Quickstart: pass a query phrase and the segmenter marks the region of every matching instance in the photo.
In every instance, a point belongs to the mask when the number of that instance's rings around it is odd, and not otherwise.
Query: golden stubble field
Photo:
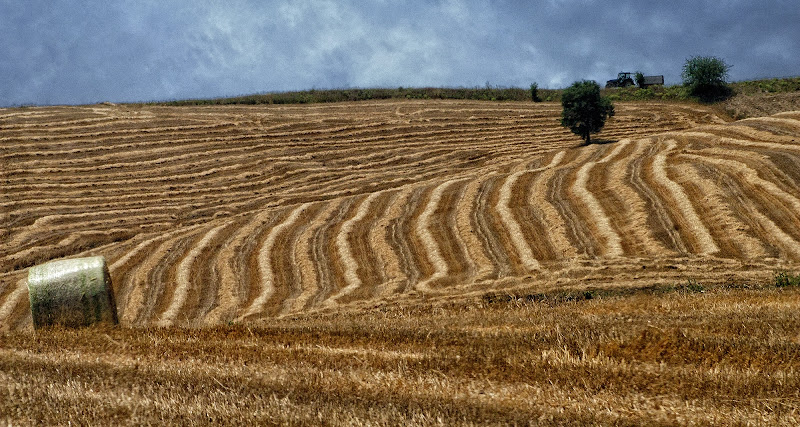
[[[0,415],[10,423],[127,422],[138,424],[170,422],[383,424],[526,423],[789,423],[799,421],[800,292],[768,285],[776,270],[800,271],[800,111],[731,122],[708,106],[667,103],[618,103],[616,114],[592,146],[579,147],[579,139],[558,125],[560,105],[450,101],[378,101],[322,105],[199,107],[125,105],[0,109],[0,216],[0,378]],[[122,326],[114,329],[32,331],[25,284],[27,268],[53,258],[100,254],[108,258]]]

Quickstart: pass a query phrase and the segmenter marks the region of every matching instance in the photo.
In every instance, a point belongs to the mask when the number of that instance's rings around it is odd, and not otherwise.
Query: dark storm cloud
[[[800,74],[800,8],[792,1],[676,1],[666,2],[569,0],[488,2],[483,0],[401,1],[308,0],[260,1],[30,1],[0,0],[0,105],[137,101],[220,96],[293,89],[384,86],[472,86],[493,85],[525,87],[535,81],[542,87],[562,87],[581,78],[603,81],[624,70],[666,75],[667,83],[679,83],[682,63],[692,55],[716,55],[732,64],[732,80]]]

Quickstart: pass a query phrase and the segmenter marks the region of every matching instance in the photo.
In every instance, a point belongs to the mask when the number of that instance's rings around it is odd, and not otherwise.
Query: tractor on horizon
[[[616,79],[608,80],[605,87],[608,88],[622,88],[632,86],[636,84],[631,76],[635,73],[627,72],[619,72]]]
[[[639,72],[635,73],[627,72],[620,72],[616,79],[608,80],[605,87],[608,88],[623,88],[637,85],[641,88],[646,88],[657,85],[664,85],[664,75],[646,76]]]

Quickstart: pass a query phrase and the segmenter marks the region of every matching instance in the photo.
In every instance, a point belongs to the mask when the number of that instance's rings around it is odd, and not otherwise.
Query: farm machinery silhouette
[[[646,88],[651,86],[664,84],[664,75],[650,76],[645,76],[640,73],[620,72],[616,79],[608,80],[605,87],[608,88],[623,88],[637,85],[642,88]]]

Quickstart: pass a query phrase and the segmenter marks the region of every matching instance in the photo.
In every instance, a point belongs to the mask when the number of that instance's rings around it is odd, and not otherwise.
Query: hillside
[[[4,195],[3,206],[4,239],[0,252],[0,324],[5,330],[30,327],[25,278],[28,267],[57,257],[100,254],[109,260],[122,323],[126,325],[215,325],[363,305],[380,300],[453,295],[519,287],[642,286],[692,278],[718,283],[732,277],[764,280],[776,269],[796,269],[800,260],[800,229],[798,112],[726,124],[711,108],[688,104],[624,103],[598,139],[608,143],[579,147],[575,137],[557,124],[560,105],[460,101],[379,101],[328,105],[176,107],[103,105],[99,106],[7,109],[0,112]]]
[[[561,105],[550,103],[384,100],[314,105],[209,106],[104,105],[100,106],[0,109],[0,383],[0,422],[12,425],[98,424],[499,425],[536,423],[546,425],[797,424],[800,420],[800,286],[778,281],[776,270],[800,273],[800,112],[784,112],[733,122],[718,107],[658,102],[616,103],[617,114],[589,147],[557,124]],[[55,258],[103,254],[109,261],[122,327],[32,331],[25,279],[29,267]]]

